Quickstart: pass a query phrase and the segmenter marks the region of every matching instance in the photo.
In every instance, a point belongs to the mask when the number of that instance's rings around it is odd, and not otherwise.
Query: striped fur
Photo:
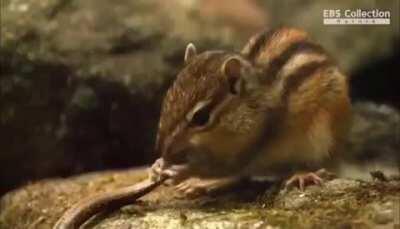
[[[272,139],[269,134],[260,135],[256,149],[253,159],[254,163],[248,166],[247,173],[254,174],[265,173],[269,168],[287,164],[319,164],[340,149],[343,139],[346,135],[350,113],[350,102],[348,96],[348,90],[347,79],[339,70],[336,64],[321,46],[313,43],[303,31],[289,28],[282,28],[255,35],[242,51],[242,55],[251,60],[255,66],[260,66],[264,69],[265,97],[275,96],[279,104],[273,110],[279,118],[282,125],[275,127],[278,131]]]
[[[195,56],[181,72],[164,99],[157,140],[157,148],[164,158],[178,161],[177,157],[187,157],[197,165],[198,175],[228,175],[234,172],[252,175],[264,175],[277,167],[292,165],[318,164],[337,152],[343,139],[346,135],[349,117],[350,104],[346,77],[341,73],[334,61],[321,46],[314,43],[304,31],[292,28],[280,28],[262,32],[252,37],[239,54],[230,52],[210,51]],[[225,59],[238,54],[257,72],[256,76],[251,75],[246,77],[259,77],[259,85],[243,96],[234,96],[229,93],[228,79],[220,71]],[[201,104],[210,104],[213,124],[205,128],[192,129],[184,117],[193,117],[193,108],[198,109]],[[187,149],[194,150],[189,155],[179,154]]]

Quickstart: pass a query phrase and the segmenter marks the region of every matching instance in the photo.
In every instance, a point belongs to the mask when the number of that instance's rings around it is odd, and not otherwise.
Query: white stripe
[[[309,63],[316,62],[321,62],[326,60],[327,56],[323,54],[316,53],[310,52],[303,52],[296,54],[290,58],[288,62],[282,67],[278,74],[278,78],[284,78],[286,81],[286,77],[294,73],[303,66]]]

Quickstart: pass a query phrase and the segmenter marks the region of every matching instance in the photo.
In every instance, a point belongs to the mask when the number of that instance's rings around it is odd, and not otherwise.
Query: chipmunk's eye
[[[207,124],[209,120],[210,116],[209,111],[208,109],[201,109],[197,111],[196,111],[193,116],[190,122],[191,125],[196,126],[203,126]]]
[[[211,107],[210,106],[210,101],[203,101],[196,104],[196,105],[193,110],[188,113],[186,117],[188,122],[190,126],[195,127],[199,127],[204,126],[209,122],[210,118]]]

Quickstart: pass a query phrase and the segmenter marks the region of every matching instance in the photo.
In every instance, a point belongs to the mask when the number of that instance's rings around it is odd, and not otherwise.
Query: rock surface
[[[101,214],[86,223],[84,228],[207,228],[394,228],[395,219],[400,203],[400,181],[397,177],[386,182],[376,181],[365,181],[345,179],[335,179],[325,182],[322,187],[312,186],[307,187],[305,191],[300,191],[296,188],[287,190],[281,189],[279,184],[249,183],[243,185],[234,190],[211,197],[203,197],[196,199],[185,199],[172,188],[163,186],[158,188],[135,204],[129,205],[115,211]],[[0,228],[11,228],[15,229],[30,228],[50,228],[62,213],[74,203],[92,194],[112,190],[116,188],[126,186],[144,179],[146,175],[146,169],[114,171],[89,174],[68,179],[48,180],[32,184],[9,193],[2,198],[0,204]]]

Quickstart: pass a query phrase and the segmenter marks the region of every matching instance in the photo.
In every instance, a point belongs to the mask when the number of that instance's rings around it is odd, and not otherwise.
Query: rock
[[[358,181],[338,178],[321,187],[307,187],[303,193],[296,188],[289,190],[277,192],[278,185],[268,186],[263,185],[261,191],[257,193],[254,185],[246,185],[237,189],[212,197],[202,197],[195,199],[184,199],[171,187],[164,186],[160,187],[141,199],[141,201],[106,214],[101,214],[86,223],[86,228],[206,228],[331,228],[335,228],[345,225],[347,227],[389,225],[393,224],[393,219],[389,215],[394,212],[393,204],[397,201],[400,190],[400,181],[380,182],[363,182],[361,186]],[[22,229],[34,224],[34,228],[50,228],[65,210],[78,201],[93,194],[111,190],[138,182],[146,178],[147,174],[146,169],[102,172],[84,175],[68,179],[61,179],[47,180],[28,185],[5,195],[0,201],[0,228],[9,228]],[[252,192],[252,198],[242,198]]]
[[[291,195],[285,196],[284,200],[282,202],[284,208],[291,210],[299,209],[299,208],[303,207],[312,200],[304,193],[298,192],[300,193],[295,193],[295,195]]]
[[[356,189],[360,187],[360,182],[355,180],[337,179],[325,183],[325,185],[324,185],[326,189],[332,192],[344,192],[348,190],[349,189]]]
[[[372,217],[375,223],[380,224],[385,224],[389,223],[393,221],[395,216],[394,213],[394,207],[393,202],[385,202],[387,203],[379,204],[375,204],[371,207],[374,209],[374,213]]]

